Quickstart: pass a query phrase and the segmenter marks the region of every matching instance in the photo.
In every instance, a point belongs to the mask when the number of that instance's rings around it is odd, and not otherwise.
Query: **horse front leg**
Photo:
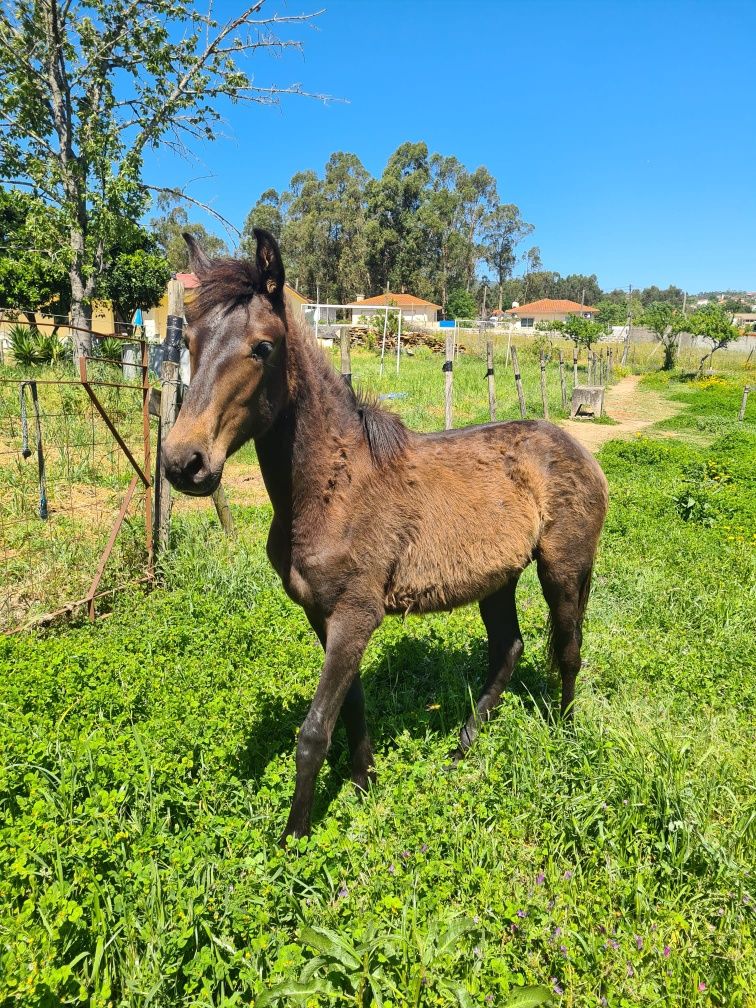
[[[296,785],[289,816],[281,841],[283,845],[288,836],[301,837],[309,834],[315,782],[329,747],[336,721],[358,673],[361,659],[370,637],[380,622],[383,614],[364,602],[340,606],[327,621],[324,666],[313,701],[298,736],[296,759]]]
[[[366,792],[370,781],[375,782],[374,755],[366,721],[364,688],[358,671],[345,695],[340,714],[345,728],[350,758],[351,779],[357,788]],[[308,619],[325,652],[327,647],[327,637],[325,621],[314,610],[304,609]]]

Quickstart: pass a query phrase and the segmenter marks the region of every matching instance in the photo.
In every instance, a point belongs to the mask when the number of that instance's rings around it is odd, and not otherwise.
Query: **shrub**
[[[29,367],[56,363],[64,357],[68,346],[53,332],[44,334],[30,327],[21,325],[15,325],[8,331],[8,337],[12,353],[17,364],[22,367]]]

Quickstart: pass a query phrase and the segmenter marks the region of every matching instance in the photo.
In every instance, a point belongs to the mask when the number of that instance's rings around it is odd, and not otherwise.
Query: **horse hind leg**
[[[581,665],[582,627],[589,596],[592,570],[591,566],[583,567],[577,571],[567,572],[548,565],[541,556],[537,565],[539,580],[550,611],[549,643],[548,650],[551,663],[559,670],[561,678],[561,715],[568,720],[573,718],[576,679]]]
[[[488,675],[475,709],[461,729],[458,747],[449,755],[455,763],[463,758],[479,731],[480,724],[493,716],[503,691],[510,680],[517,662],[522,654],[524,647],[517,616],[515,601],[516,579],[493,594],[480,601],[479,606],[488,637]]]

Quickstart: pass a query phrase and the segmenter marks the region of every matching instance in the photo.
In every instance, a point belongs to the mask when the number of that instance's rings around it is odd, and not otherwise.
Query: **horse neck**
[[[290,321],[286,347],[287,387],[286,400],[270,430],[255,443],[263,477],[277,518],[288,526],[309,512],[321,510],[338,451],[348,444],[351,450],[365,450],[364,437],[352,394],[342,378],[325,359],[320,349],[301,323]]]

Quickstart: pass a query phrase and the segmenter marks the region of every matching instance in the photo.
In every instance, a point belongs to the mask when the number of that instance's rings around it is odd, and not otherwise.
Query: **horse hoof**
[[[443,767],[444,772],[448,773],[454,771],[465,758],[467,752],[460,747],[458,747],[449,752],[447,756],[446,761]]]
[[[356,789],[362,794],[367,794],[370,785],[376,783],[377,776],[374,768],[371,767],[366,770],[354,771],[351,775],[351,780]]]
[[[289,839],[296,841],[304,837],[309,836],[309,830],[293,829],[287,827],[281,835],[278,842],[279,847],[285,850],[290,846]]]

